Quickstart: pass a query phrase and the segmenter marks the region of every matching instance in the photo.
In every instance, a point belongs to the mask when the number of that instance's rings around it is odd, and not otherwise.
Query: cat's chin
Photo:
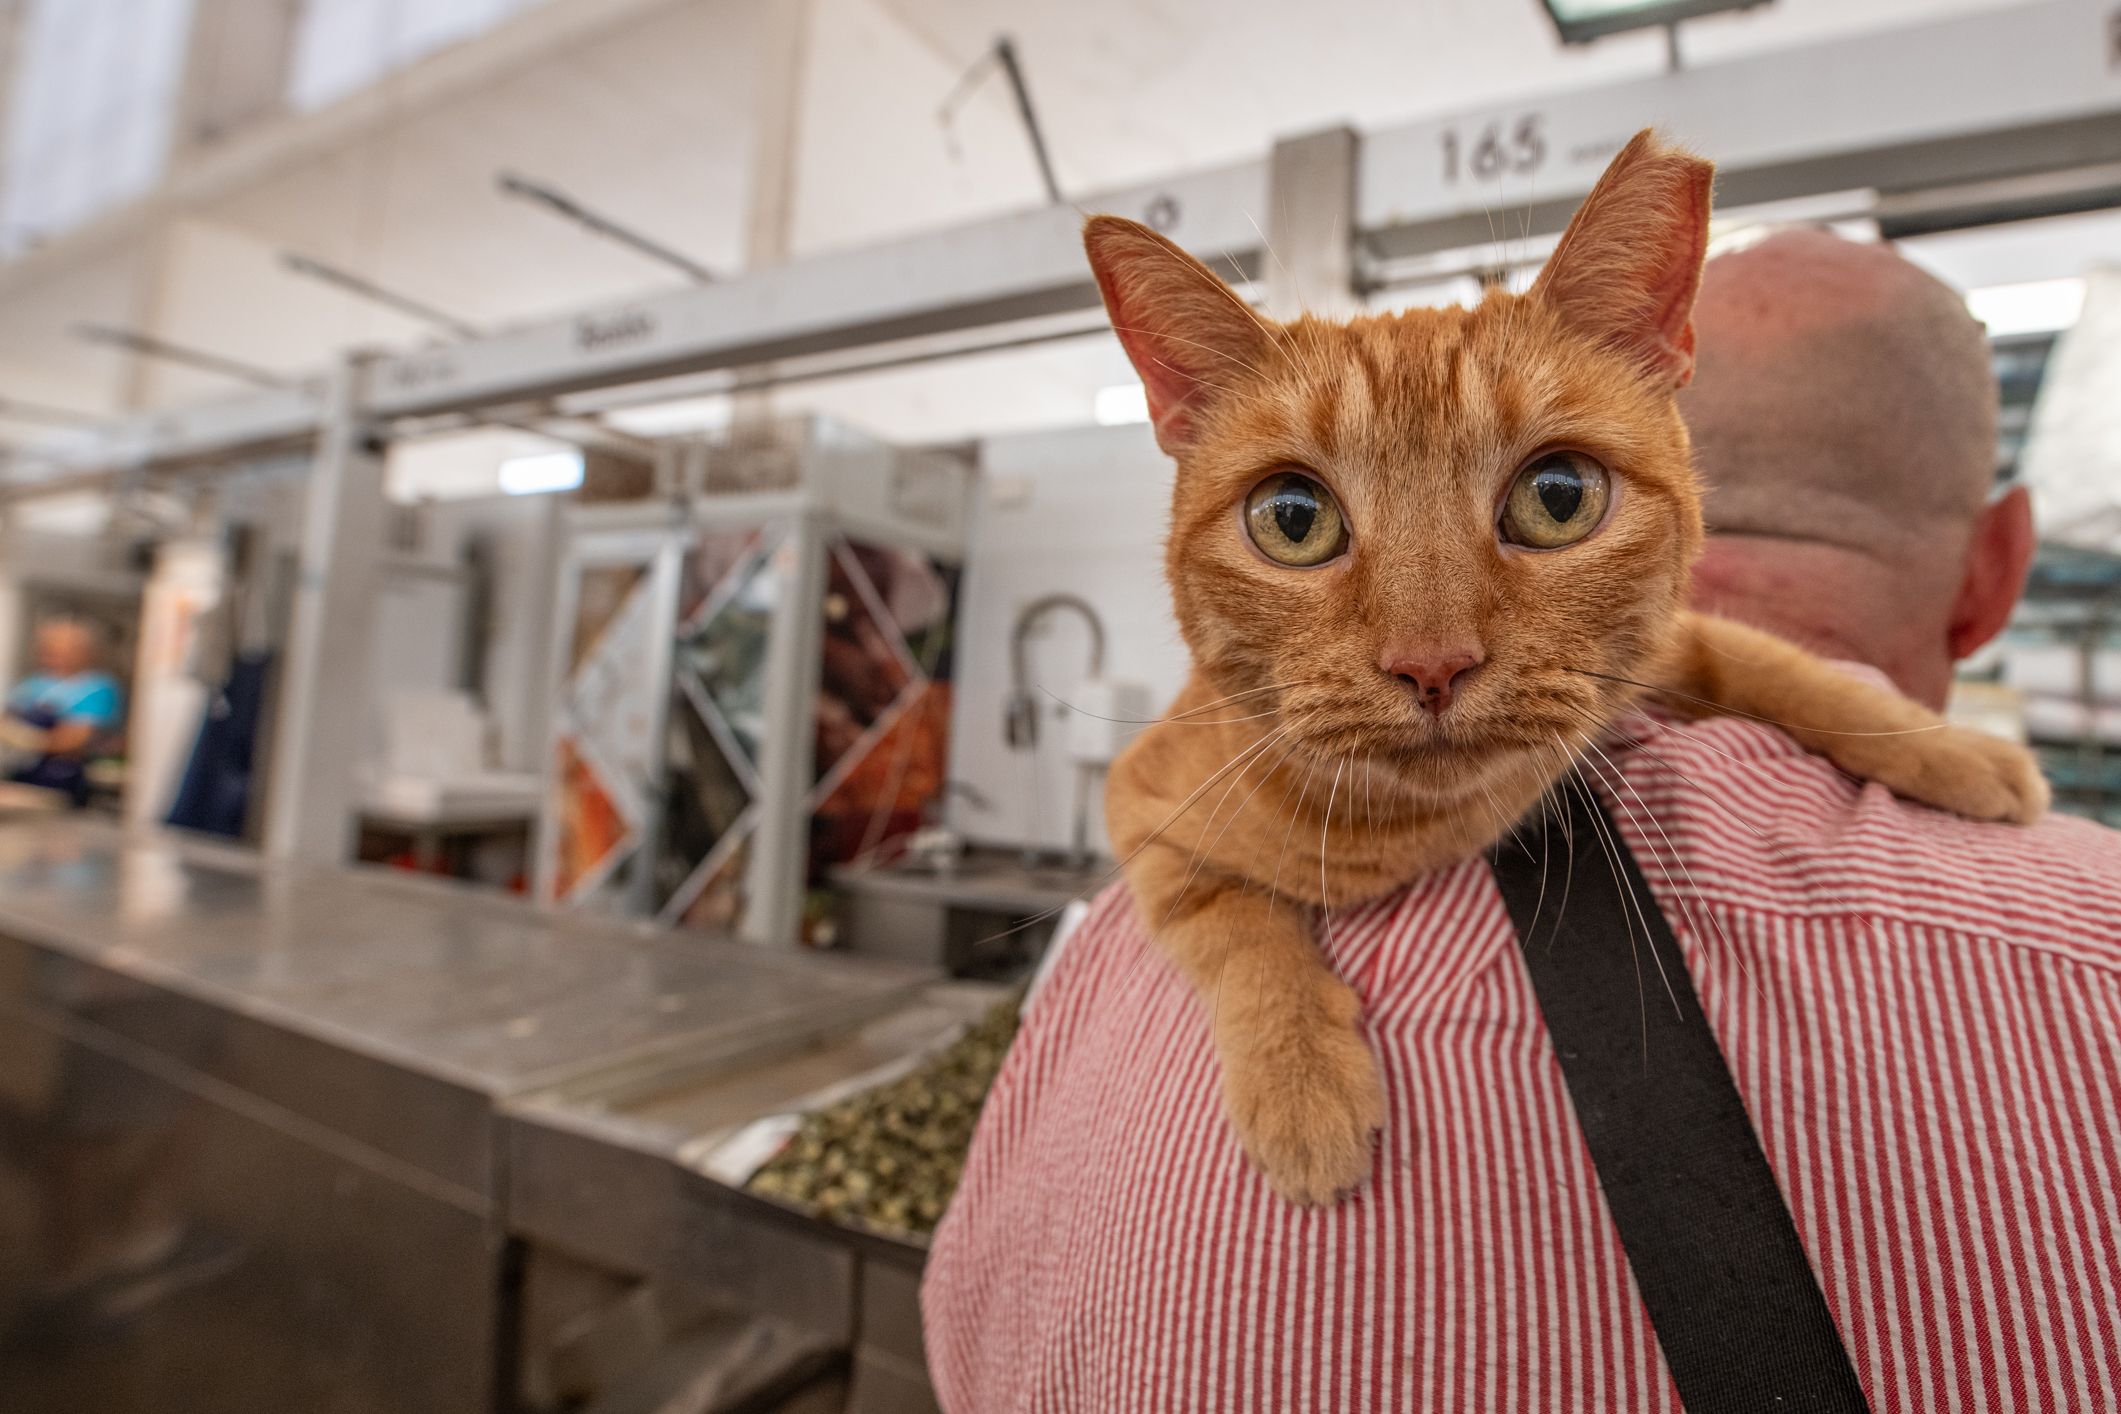
[[[1446,737],[1431,735],[1416,739],[1400,739],[1378,744],[1362,754],[1376,764],[1371,768],[1389,777],[1400,794],[1411,803],[1431,807],[1457,804],[1522,773],[1534,754],[1518,743],[1461,736]]]

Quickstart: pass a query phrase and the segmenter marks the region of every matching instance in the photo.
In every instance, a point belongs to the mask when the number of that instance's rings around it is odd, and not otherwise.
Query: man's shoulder
[[[1893,796],[1881,786],[1855,781],[1768,726],[1727,719],[1682,724],[1636,719],[1616,759],[1617,778],[1604,791],[1638,850],[1677,852],[1691,872],[1694,891],[1727,906],[1792,918],[1858,917],[1999,943],[2052,949],[2077,961],[2121,972],[2121,833],[2083,819],[2053,813],[2030,827],[1969,821]]]

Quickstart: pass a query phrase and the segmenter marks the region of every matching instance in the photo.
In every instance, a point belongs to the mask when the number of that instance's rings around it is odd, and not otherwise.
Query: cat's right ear
[[[1222,390],[1257,369],[1269,344],[1269,326],[1242,298],[1199,261],[1150,228],[1124,218],[1104,215],[1090,217],[1084,228],[1084,245],[1113,327],[1145,387],[1149,413],[1160,447],[1175,456],[1191,444],[1200,412]]]
[[[1531,290],[1577,329],[1632,359],[1648,377],[1669,388],[1683,387],[1692,378],[1695,342],[1690,316],[1700,285],[1708,235],[1713,167],[1707,160],[1661,141],[1651,129],[1639,132],[1612,161],[1577,212]]]

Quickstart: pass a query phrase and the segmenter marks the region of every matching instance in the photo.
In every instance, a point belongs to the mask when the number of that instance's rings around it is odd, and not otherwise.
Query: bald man
[[[2001,631],[2022,588],[2035,546],[2029,499],[2022,486],[1995,493],[1997,394],[1985,333],[1955,292],[1886,247],[1849,242],[1822,231],[1793,230],[1708,262],[1696,311],[1697,373],[1680,398],[1706,488],[1705,517],[1712,534],[1694,576],[1696,605],[1773,631],[1831,658],[1871,664],[1910,697],[1941,710],[1956,663]]]
[[[1345,1410],[1680,1411],[1682,1393],[1604,1199],[1512,920],[1487,859],[1470,859],[1332,922],[1333,961],[1360,999],[1391,1109],[1368,1182],[1336,1206],[1304,1210],[1280,1200],[1241,1156],[1222,1114],[1206,1018],[1118,887],[1096,902],[1029,1000],[928,1263],[922,1299],[931,1373],[951,1414]],[[2061,816],[2025,828],[1960,821],[1845,777],[1764,722],[1627,721],[1579,764],[1668,923],[1869,1409],[2121,1410],[2121,835]],[[1886,250],[1794,233],[1711,262],[1696,318],[1698,373],[1687,399],[1715,531],[1697,577],[1698,598],[1941,705],[1955,660],[1994,634],[2009,614],[2032,549],[2024,494],[1992,495],[1996,393],[1981,332],[1949,291]],[[1746,1327],[1730,1334],[1721,1408],[1800,1407],[1749,1380],[1753,1346],[1780,1346],[1787,1332]],[[1726,1287],[1757,1251],[1711,1219],[1679,1238]],[[1562,935],[1625,977],[1636,939]],[[1677,1097],[1666,1048],[1645,1056],[1638,1084]],[[1637,1004],[1664,1005],[1653,974]]]

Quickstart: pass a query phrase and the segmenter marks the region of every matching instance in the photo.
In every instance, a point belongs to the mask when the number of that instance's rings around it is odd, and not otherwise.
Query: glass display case
[[[941,792],[948,745],[953,639],[970,467],[950,455],[894,449],[815,418],[786,426],[778,444],[743,455],[704,445],[679,501],[578,508],[571,516],[561,574],[555,659],[559,663],[537,886],[547,902],[735,933],[757,941],[828,940],[830,911],[808,903],[830,866],[875,856],[918,828]]]

